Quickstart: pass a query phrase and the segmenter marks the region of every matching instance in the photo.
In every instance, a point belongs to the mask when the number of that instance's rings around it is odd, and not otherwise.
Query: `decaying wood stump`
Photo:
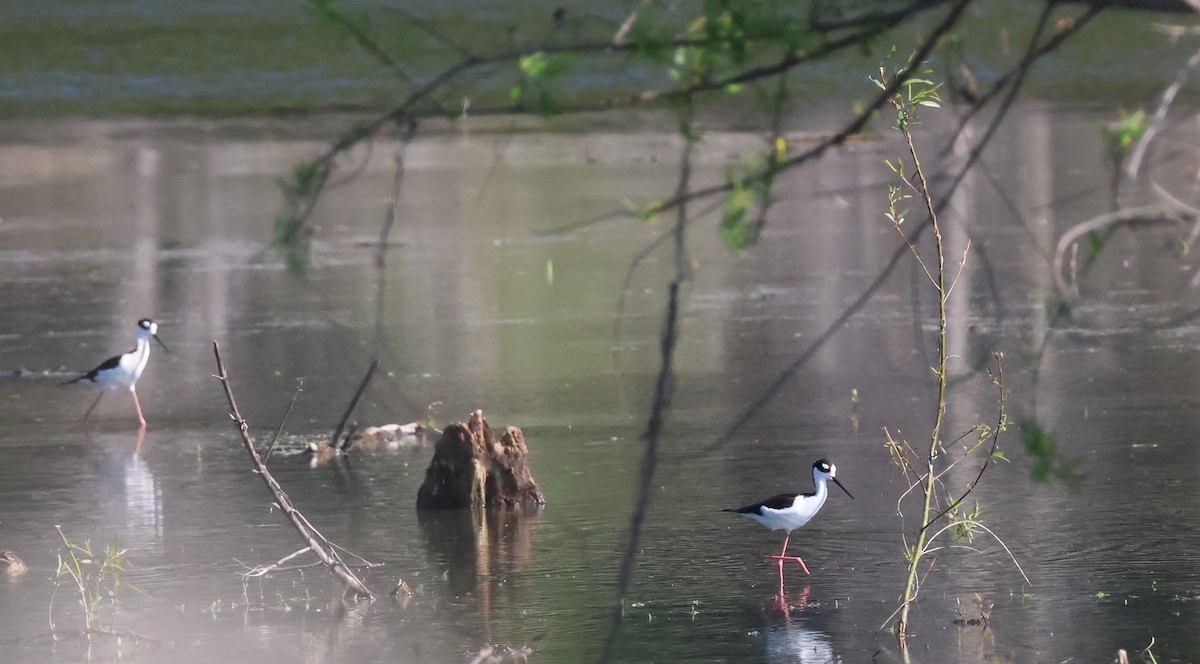
[[[455,509],[490,506],[544,505],[544,498],[530,472],[528,462],[528,450],[522,431],[516,427],[507,427],[498,441],[481,410],[476,410],[467,423],[455,423],[446,427],[434,450],[434,454],[417,498],[417,509]]]

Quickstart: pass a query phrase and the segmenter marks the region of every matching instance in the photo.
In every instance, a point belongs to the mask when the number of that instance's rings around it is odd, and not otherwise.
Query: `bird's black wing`
[[[779,510],[791,507],[798,494],[786,493],[776,495],[763,501],[734,509],[728,509],[722,510],[743,514],[753,513],[760,514],[763,507]]]
[[[85,381],[95,382],[96,377],[99,372],[116,368],[120,364],[121,356],[115,356],[105,361],[87,373],[64,383],[64,385]]]

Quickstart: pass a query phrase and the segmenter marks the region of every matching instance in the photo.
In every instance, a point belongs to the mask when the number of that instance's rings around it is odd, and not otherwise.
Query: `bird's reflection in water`
[[[145,430],[139,430],[135,437],[128,438],[124,435],[87,436],[87,443],[104,449],[99,468],[100,489],[97,495],[100,510],[110,515],[104,522],[113,524],[124,523],[124,528],[117,536],[122,547],[143,551],[159,552],[163,551],[163,513],[161,485],[141,454],[145,435]]]
[[[125,461],[124,474],[126,527],[131,536],[139,540],[152,542],[155,550],[160,550],[163,537],[163,519],[161,486],[139,452],[142,444],[143,433],[139,432],[134,451]]]
[[[831,639],[827,634],[811,626],[804,613],[809,607],[810,586],[806,586],[801,590],[788,595],[781,594],[768,612],[766,634],[766,662],[791,662],[803,664],[816,664],[839,663],[843,661],[834,651]]]

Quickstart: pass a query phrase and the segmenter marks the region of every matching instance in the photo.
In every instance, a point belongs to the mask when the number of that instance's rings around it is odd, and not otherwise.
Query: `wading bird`
[[[166,346],[157,335],[157,323],[148,318],[139,320],[137,324],[137,342],[134,350],[108,359],[89,372],[63,384],[89,382],[104,388],[84,414],[85,424],[107,390],[128,389],[132,394],[141,429],[146,427],[146,421],[142,412],[135,387],[149,360],[151,337],[167,350]]]
[[[799,564],[806,574],[810,573],[800,556],[787,556],[787,549],[792,531],[803,526],[813,518],[824,504],[828,496],[827,481],[832,480],[853,500],[853,496],[845,488],[836,477],[836,468],[829,460],[822,459],[813,464],[812,471],[815,491],[810,493],[792,494],[780,494],[763,501],[734,509],[726,509],[722,511],[737,513],[752,519],[772,530],[786,530],[783,548],[779,555],[769,555],[765,557],[779,562],[781,573],[783,561],[793,560]]]

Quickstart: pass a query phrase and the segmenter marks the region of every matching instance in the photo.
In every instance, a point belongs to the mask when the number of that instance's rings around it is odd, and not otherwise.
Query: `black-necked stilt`
[[[785,540],[781,554],[766,556],[779,562],[781,571],[783,560],[794,560],[801,566],[805,573],[810,573],[800,556],[786,556],[791,531],[803,526],[813,518],[824,504],[828,496],[827,482],[832,479],[849,497],[854,498],[836,477],[836,468],[829,460],[822,459],[813,464],[812,471],[815,491],[810,493],[792,494],[780,494],[763,501],[738,508],[722,510],[743,515],[760,523],[772,530],[786,530]]]
[[[105,361],[89,372],[66,383],[90,382],[109,390],[125,388],[131,391],[141,428],[146,428],[146,421],[142,413],[135,387],[149,360],[151,337],[167,350],[166,346],[157,335],[157,323],[148,318],[139,320],[137,324],[137,340],[135,349],[127,353],[113,357]],[[104,394],[103,390],[83,415],[86,422]]]

